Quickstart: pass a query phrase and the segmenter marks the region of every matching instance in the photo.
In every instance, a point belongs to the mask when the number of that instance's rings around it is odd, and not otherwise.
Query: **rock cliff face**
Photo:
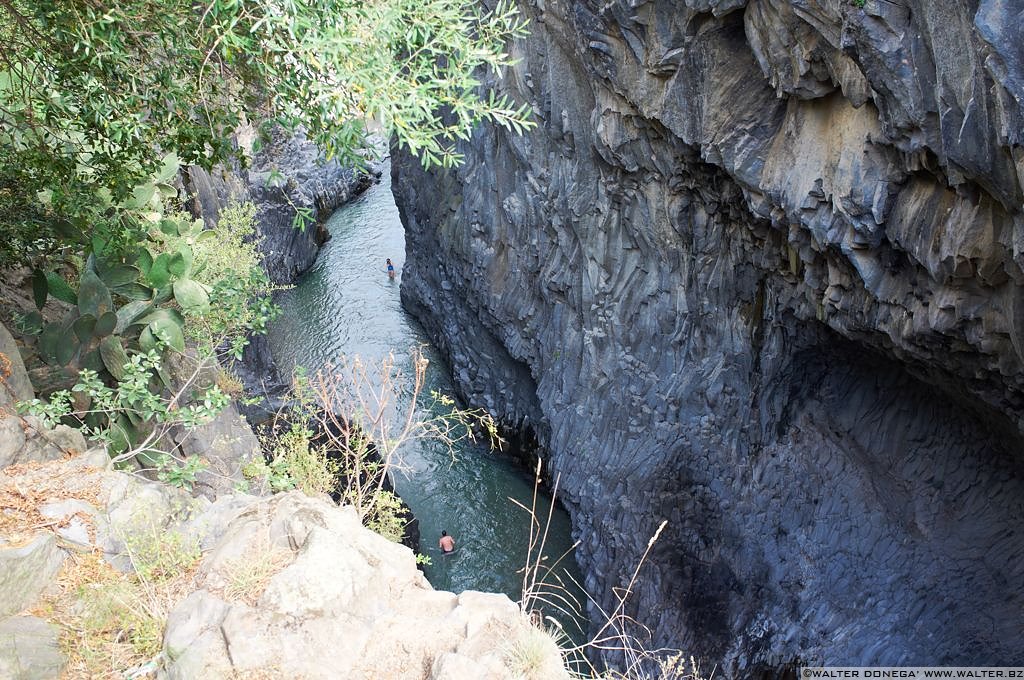
[[[579,537],[588,587],[605,605],[624,581],[660,520],[671,522],[643,572],[634,605],[658,642],[717,661],[729,678],[772,674],[799,658],[839,664],[1023,663],[1024,431],[1024,42],[1021,4],[1002,0],[971,2],[797,0],[577,1],[522,1],[533,34],[513,47],[519,62],[498,85],[534,108],[539,129],[519,138],[486,126],[462,147],[467,163],[456,171],[423,173],[416,160],[401,156],[393,163],[393,184],[409,237],[402,296],[451,359],[456,382],[467,397],[536,435],[561,477]]]

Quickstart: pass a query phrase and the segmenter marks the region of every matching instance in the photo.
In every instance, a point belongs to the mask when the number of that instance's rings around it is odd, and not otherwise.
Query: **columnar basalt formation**
[[[670,521],[636,590],[635,611],[657,639],[720,664],[729,678],[768,674],[799,658],[846,664],[1024,663],[1024,504],[1024,112],[1024,7],[1009,0],[966,2],[808,0],[536,1],[520,3],[533,31],[513,48],[520,61],[497,80],[497,86],[533,108],[539,128],[521,137],[485,125],[461,148],[467,162],[457,170],[427,172],[402,153],[393,164],[394,189],[409,236],[402,297],[450,358],[457,384],[469,400],[492,409],[510,425],[531,430],[548,451],[573,513],[588,587],[607,606],[662,519]]]

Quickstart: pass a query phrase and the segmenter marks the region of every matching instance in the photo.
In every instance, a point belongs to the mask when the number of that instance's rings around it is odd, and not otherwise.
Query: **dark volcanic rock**
[[[409,239],[402,298],[449,357],[457,384],[472,403],[487,406],[511,426],[528,426],[548,451],[572,510],[588,587],[607,607],[663,518],[670,522],[639,582],[634,610],[663,643],[721,664],[727,677],[766,676],[796,657],[836,664],[1024,664],[1024,532],[1024,218],[1022,214],[1024,67],[1021,4],[996,0],[962,3],[815,0],[563,2],[523,2],[533,34],[513,47],[520,63],[504,72],[500,87],[534,109],[540,129],[520,138],[484,125],[461,149],[468,161],[459,170],[424,173],[415,159],[395,157],[392,180]]]

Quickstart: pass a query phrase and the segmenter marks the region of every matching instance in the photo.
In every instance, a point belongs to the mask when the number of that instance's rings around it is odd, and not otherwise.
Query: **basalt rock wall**
[[[588,588],[607,608],[662,520],[669,520],[642,573],[630,610],[664,643],[718,664],[725,677],[771,676],[799,658],[835,664],[1024,664],[1024,435],[1024,217],[1021,212],[1024,178],[1024,5],[1008,0],[969,2],[797,0],[521,2],[532,34],[512,47],[519,60],[496,84],[533,109],[538,128],[520,137],[485,125],[461,148],[467,162],[457,170],[424,172],[416,160],[400,154],[393,164],[394,189],[408,234],[402,297],[450,358],[457,385],[471,402],[489,407],[511,425],[531,430],[547,450],[574,518]]]

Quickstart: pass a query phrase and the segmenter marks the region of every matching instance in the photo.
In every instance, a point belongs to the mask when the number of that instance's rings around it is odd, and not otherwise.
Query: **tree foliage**
[[[529,126],[527,108],[481,91],[478,75],[483,68],[499,69],[509,63],[506,41],[525,32],[525,24],[505,0],[489,13],[478,3],[452,0],[61,0],[0,0],[0,233],[4,259],[57,243],[80,241],[85,249],[95,232],[115,232],[103,212],[79,210],[80,204],[91,205],[98,190],[117,202],[130,193],[141,178],[155,172],[163,153],[174,150],[183,162],[207,166],[241,158],[231,135],[245,120],[255,122],[264,132],[274,125],[303,130],[330,156],[358,164],[369,120],[428,164],[455,165],[454,140],[466,137],[477,122],[487,119],[517,131]]]

